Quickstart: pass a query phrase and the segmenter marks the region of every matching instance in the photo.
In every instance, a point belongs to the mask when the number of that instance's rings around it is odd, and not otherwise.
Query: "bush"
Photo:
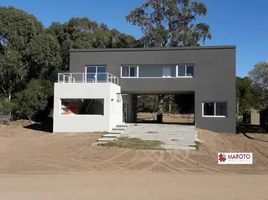
[[[15,97],[14,102],[13,112],[16,118],[32,119],[39,111],[45,110],[46,107],[48,103],[48,99],[53,95],[52,85],[50,82],[42,80],[36,80],[32,79],[26,86],[26,89],[20,92],[16,93]]]

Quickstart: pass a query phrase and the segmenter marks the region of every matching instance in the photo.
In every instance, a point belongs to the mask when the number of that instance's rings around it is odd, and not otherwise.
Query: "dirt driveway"
[[[202,143],[198,150],[143,150],[112,148],[91,145],[102,135],[100,133],[82,134],[77,135],[73,134],[59,135],[27,129],[19,125],[0,126],[0,199],[58,199],[94,199],[178,199],[177,196],[181,199],[211,199],[232,199],[227,197],[238,197],[233,199],[263,199],[267,197],[268,160],[268,134],[220,134],[199,130],[199,138]],[[217,165],[217,155],[218,151],[247,152],[254,152],[254,165]]]

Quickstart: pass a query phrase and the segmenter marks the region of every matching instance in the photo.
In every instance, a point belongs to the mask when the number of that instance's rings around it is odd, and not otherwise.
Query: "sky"
[[[208,12],[206,16],[198,18],[198,21],[206,22],[210,27],[212,35],[212,39],[206,41],[204,45],[236,45],[236,74],[242,77],[247,76],[249,71],[252,70],[255,64],[262,61],[268,61],[268,0],[262,0],[196,0],[206,4]],[[125,20],[125,16],[133,9],[141,5],[145,0],[58,0],[0,0],[0,6],[13,6],[17,8],[22,9],[38,18],[46,28],[53,22],[66,22],[72,17],[87,17],[99,23],[105,23],[110,28],[115,28],[122,32],[133,35],[137,38],[141,38],[142,34],[139,28],[130,24]]]

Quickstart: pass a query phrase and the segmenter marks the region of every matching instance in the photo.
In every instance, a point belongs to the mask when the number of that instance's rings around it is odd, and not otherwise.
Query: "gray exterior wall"
[[[195,120],[197,128],[207,129],[218,132],[235,132],[235,63],[235,46],[213,46],[211,47],[194,47],[172,48],[149,48],[145,49],[141,48],[135,49],[84,49],[70,51],[70,72],[85,72],[85,65],[107,65],[107,71],[120,78],[120,84],[123,93],[136,94],[147,94],[195,92]],[[188,63],[194,65],[194,78],[121,78],[120,71],[121,65],[126,64],[144,65],[148,68],[153,65],[178,65]],[[202,117],[202,102],[206,101],[222,101],[227,102],[227,118],[213,117]]]

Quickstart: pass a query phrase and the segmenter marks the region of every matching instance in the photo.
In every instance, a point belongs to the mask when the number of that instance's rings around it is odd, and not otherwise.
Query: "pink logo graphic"
[[[220,162],[225,162],[226,158],[227,157],[223,154],[219,154],[218,159]]]

